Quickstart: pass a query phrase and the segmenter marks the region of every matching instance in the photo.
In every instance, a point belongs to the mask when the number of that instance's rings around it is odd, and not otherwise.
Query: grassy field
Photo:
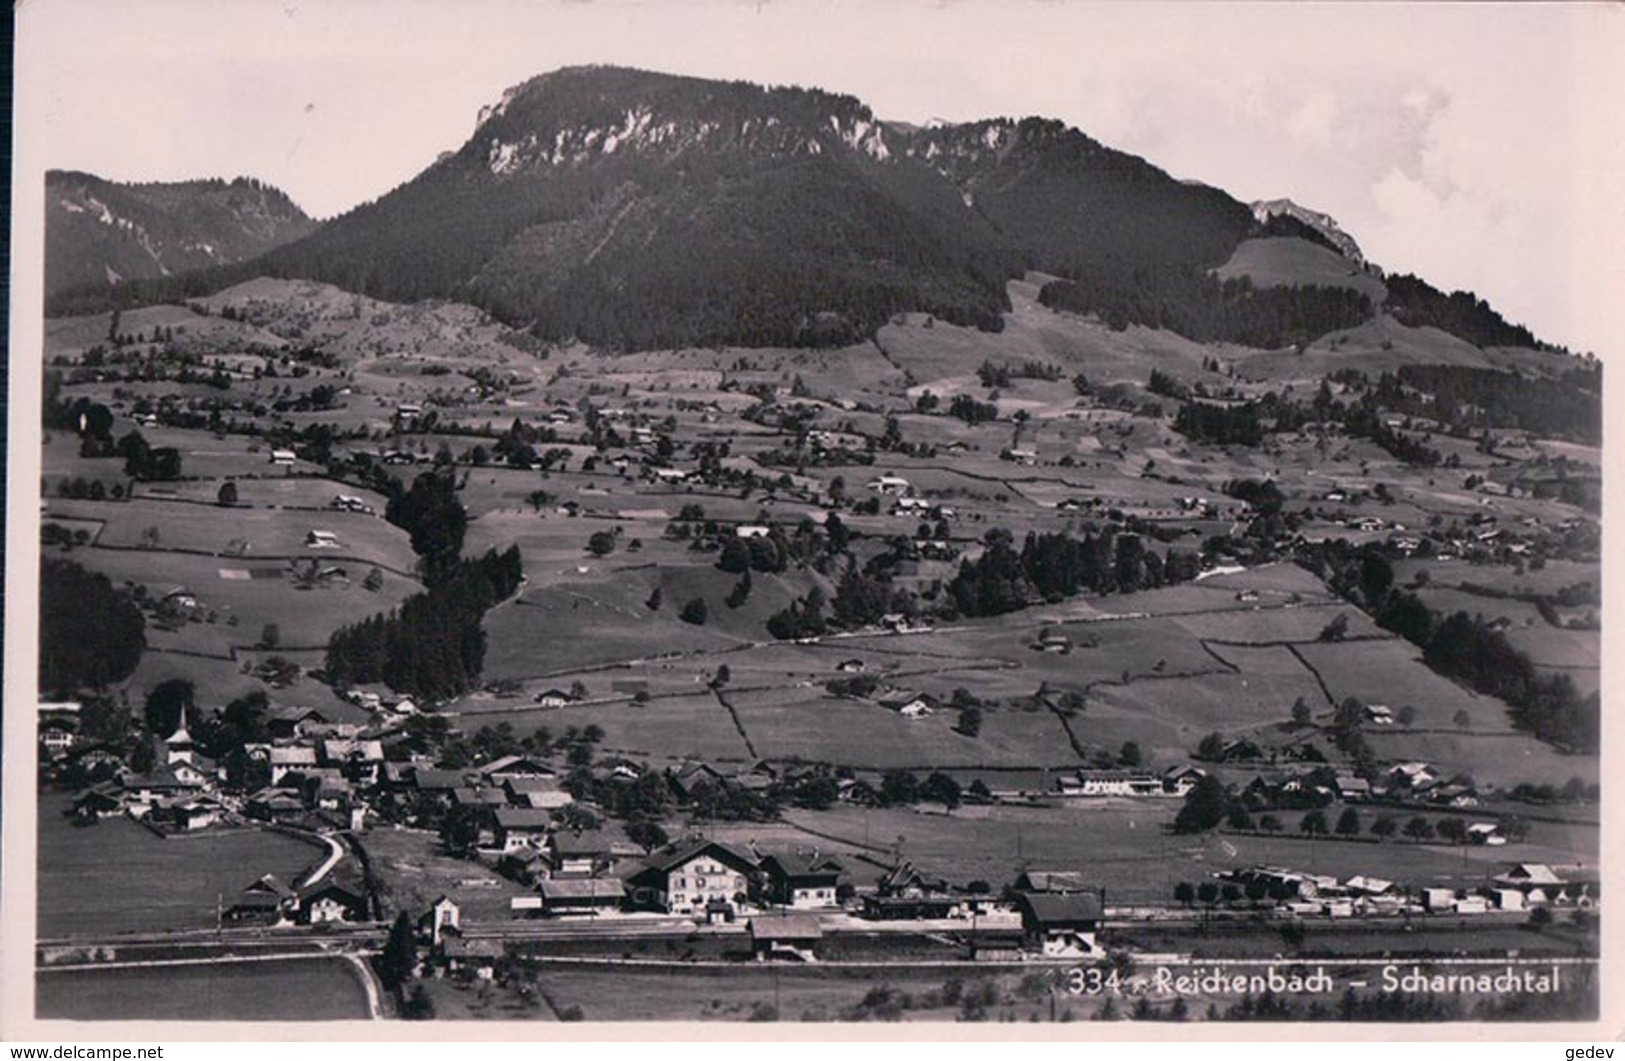
[[[42,794],[38,806],[38,932],[40,937],[213,927],[220,898],[229,904],[238,892],[265,873],[274,873],[288,883],[321,860],[325,849],[281,834],[250,829],[211,831],[164,840],[124,817],[109,819],[90,827],[73,827],[63,813],[72,800],[58,793]]]
[[[305,959],[105,970],[55,970],[36,973],[36,1018],[44,1020],[293,1021],[366,1020],[367,1000],[356,970],[346,961],[334,958]]]
[[[1374,305],[1380,305],[1386,297],[1386,288],[1380,279],[1367,273],[1336,252],[1303,239],[1287,238],[1265,238],[1244,240],[1225,264],[1216,271],[1220,279],[1226,280],[1246,275],[1259,287],[1315,285],[1329,287],[1347,287],[1366,295]]]
[[[507,920],[510,916],[509,900],[528,891],[475,862],[451,858],[438,853],[438,841],[432,833],[402,827],[371,830],[361,838],[379,882],[379,893],[386,920],[392,920],[400,910],[418,916],[443,895],[450,896],[462,909],[464,917],[472,921]]]

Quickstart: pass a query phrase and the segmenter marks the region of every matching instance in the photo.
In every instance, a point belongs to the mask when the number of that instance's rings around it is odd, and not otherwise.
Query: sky
[[[327,218],[388,192],[470,137],[479,109],[525,78],[568,64],[612,63],[693,75],[812,86],[859,96],[879,117],[915,122],[1034,114],[1061,119],[1111,146],[1143,156],[1178,177],[1217,185],[1242,200],[1285,197],[1334,216],[1373,261],[1394,272],[1416,272],[1443,289],[1471,289],[1542,338],[1579,350],[1625,357],[1615,293],[1625,289],[1625,225],[1614,192],[1625,189],[1625,121],[1615,106],[1625,51],[1625,5],[1101,3],[1025,0],[674,0],[669,3],[583,0],[270,0],[24,0],[18,12],[19,183],[50,167],[78,169],[121,181],[248,175],[276,184],[312,215]]]

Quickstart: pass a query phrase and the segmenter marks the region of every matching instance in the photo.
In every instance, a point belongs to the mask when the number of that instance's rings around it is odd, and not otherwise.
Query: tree
[[[731,680],[731,668],[726,664],[720,664],[710,684],[714,688],[724,688]]]
[[[1412,705],[1407,704],[1402,706],[1397,713],[1396,718],[1400,725],[1408,728],[1414,725],[1417,715],[1417,709]]]
[[[1419,842],[1433,837],[1435,831],[1429,820],[1421,816],[1414,816],[1406,824],[1403,831],[1405,836]]]
[[[961,804],[961,786],[952,778],[940,772],[933,772],[926,780],[920,791],[921,798],[944,804],[945,809],[952,811]]]
[[[481,813],[474,807],[457,803],[448,811],[441,825],[439,836],[448,853],[456,857],[468,857],[478,845],[481,831]]]
[[[377,567],[372,567],[363,582],[363,586],[367,591],[376,592],[382,588],[384,581],[383,571]]]
[[[1202,738],[1196,752],[1197,757],[1209,761],[1218,761],[1223,758],[1225,743],[1224,737],[1220,733],[1214,732]]]
[[[1394,835],[1398,828],[1398,821],[1391,815],[1384,814],[1378,816],[1369,827],[1370,834],[1381,839],[1385,839]]]
[[[751,573],[747,570],[741,574],[740,578],[734,585],[725,599],[725,604],[730,608],[738,608],[749,598],[752,587]]]
[[[1334,831],[1338,836],[1357,836],[1361,830],[1361,823],[1358,811],[1353,807],[1346,807],[1337,820]]]
[[[1300,726],[1308,726],[1312,720],[1312,711],[1305,699],[1300,696],[1296,700],[1292,708],[1291,717],[1294,724]]]
[[[402,1012],[403,1018],[409,1020],[432,1020],[435,1015],[435,1007],[432,999],[427,992],[423,984],[419,983],[415,986],[411,995],[403,1007]]]
[[[652,611],[658,611],[661,606],[663,599],[661,587],[655,586],[650,595],[645,602],[647,608]]]
[[[1120,766],[1131,769],[1139,768],[1142,764],[1142,754],[1139,745],[1131,740],[1123,744],[1118,756],[1118,762]]]
[[[1174,887],[1174,899],[1183,906],[1190,907],[1195,899],[1195,889],[1191,883],[1182,880]]]
[[[613,552],[616,546],[615,536],[609,531],[599,531],[592,534],[588,541],[587,548],[595,556],[600,558],[608,555]]]
[[[1214,776],[1208,775],[1201,778],[1188,794],[1174,821],[1174,831],[1181,833],[1205,832],[1212,829],[1224,819],[1227,800],[1227,794],[1222,783]]]
[[[1315,836],[1325,835],[1328,831],[1328,825],[1326,817],[1323,811],[1316,809],[1306,813],[1300,823],[1300,831],[1306,835]]]
[[[1259,826],[1262,831],[1269,833],[1276,833],[1281,831],[1283,827],[1282,823],[1276,815],[1272,814],[1265,814],[1260,819]]]
[[[642,848],[648,853],[667,844],[670,838],[660,823],[638,813],[627,820],[625,828],[628,838]]]
[[[193,713],[195,690],[192,681],[176,678],[161,682],[150,691],[144,706],[145,727],[149,735],[160,739],[167,738],[178,729],[183,719]]]
[[[696,625],[704,625],[708,618],[708,606],[703,598],[695,597],[684,604],[679,614],[679,618],[684,622]]]
[[[1454,725],[1459,729],[1464,731],[1470,728],[1471,722],[1471,715],[1464,709],[1459,709],[1454,713],[1452,721]]]
[[[1318,640],[1324,642],[1335,642],[1342,641],[1346,637],[1349,624],[1347,614],[1340,613],[1323,628],[1318,636]]]
[[[965,736],[973,738],[978,736],[982,725],[983,717],[982,709],[975,706],[967,706],[960,711],[956,727],[957,731]]]
[[[259,640],[258,647],[269,650],[277,648],[280,643],[280,629],[277,623],[272,622],[264,625]]]
[[[398,915],[392,927],[386,943],[377,960],[378,973],[384,987],[399,996],[406,982],[411,979],[416,965],[416,936],[413,921],[409,913],[403,910]]]
[[[1449,816],[1442,819],[1437,823],[1436,830],[1440,837],[1453,843],[1460,844],[1465,841],[1467,834],[1467,826],[1462,818],[1454,816]]]
[[[146,646],[143,614],[129,594],[116,588],[105,575],[90,572],[73,561],[45,558],[40,565],[40,591],[38,680],[41,690],[71,698],[84,687],[101,688],[128,678],[135,670]]]
[[[238,489],[234,480],[227,480],[220,487],[217,493],[217,503],[221,506],[227,507],[237,505],[239,498]]]

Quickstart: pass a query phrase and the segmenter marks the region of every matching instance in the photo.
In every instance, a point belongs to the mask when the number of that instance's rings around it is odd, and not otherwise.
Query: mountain
[[[319,226],[281,191],[249,178],[139,184],[114,182],[87,173],[55,170],[46,175],[46,288],[48,297],[78,287],[165,276],[254,258],[275,247],[310,234]]]
[[[1341,229],[1335,220],[1328,215],[1301,206],[1289,199],[1256,200],[1251,205],[1252,216],[1261,225],[1268,225],[1273,219],[1288,218],[1319,236],[1324,243],[1357,265],[1365,265],[1362,253],[1354,239]]]
[[[1060,278],[1040,295],[1050,307],[1097,315],[1114,327],[1147,324],[1197,339],[1279,347],[1367,321],[1390,293],[1329,261],[1271,276],[1232,260],[1243,243],[1280,240],[1311,242],[1364,271],[1360,248],[1328,217],[1284,199],[1246,205],[1216,188],[1175,178],[1143,159],[1110,148],[1057,121],[1034,117],[919,126],[879,120],[861,100],[814,89],[774,87],[598,66],[565,68],[516,85],[480,112],[471,138],[389,193],[253,259],[185,274],[65,292],[49,304],[52,312],[205,295],[258,276],[320,281],[390,302],[448,298],[473,304],[543,340],[579,340],[610,349],[719,345],[838,345],[871,335],[899,312],[915,311],[992,331],[1003,327],[1007,281],[1032,269]],[[1407,319],[1437,324],[1475,342],[1523,337],[1478,303],[1414,285],[1401,288]],[[110,206],[72,215],[80,228],[114,212]]]
[[[1058,123],[1029,118],[920,129],[881,121],[859,100],[816,90],[718,82],[610,67],[577,67],[546,74],[514,87],[481,113],[473,137],[411,181],[252,263],[162,287],[167,295],[200,293],[257,274],[320,280],[385,299],[458,298],[550,339],[577,338],[615,348],[724,343],[749,345],[845,342],[873,332],[898,311],[922,310],[954,323],[999,328],[1009,279],[1034,266],[1062,274],[1081,267],[1179,263],[1205,268],[1222,264],[1252,224],[1246,206],[1213,189],[1185,185],[1138,158],[1113,151]]]

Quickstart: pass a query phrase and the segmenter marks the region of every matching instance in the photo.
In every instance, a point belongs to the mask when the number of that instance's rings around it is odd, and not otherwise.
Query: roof
[[[760,862],[763,868],[787,878],[836,876],[844,872],[845,868],[839,860],[829,855],[822,855],[815,851],[809,852],[775,853],[764,856]]]
[[[419,768],[414,775],[414,783],[419,790],[451,790],[462,787],[466,784],[463,774],[459,771]]]
[[[506,772],[538,773],[552,776],[557,772],[550,766],[539,759],[526,755],[506,755],[477,768],[485,776],[491,776]]]
[[[269,750],[268,761],[273,765],[315,765],[317,761],[316,749],[308,746],[297,745],[295,746],[273,747]]]
[[[502,829],[544,829],[551,823],[551,814],[546,810],[528,808],[500,807],[495,810],[496,823]]]
[[[664,872],[684,864],[703,855],[710,855],[724,862],[730,862],[741,868],[755,869],[758,864],[755,858],[728,845],[718,841],[702,839],[692,839],[673,844],[651,854],[645,861],[646,868]]]
[[[585,830],[581,831],[562,831],[552,834],[549,845],[559,857],[584,857],[605,855],[611,850],[611,844],[600,830]]]
[[[752,938],[759,941],[782,940],[815,940],[821,938],[823,934],[821,923],[816,917],[786,915],[782,916],[759,916],[750,918],[749,927]]]
[[[1062,871],[1028,870],[1021,875],[1017,882],[1017,888],[1025,891],[1053,893],[1094,892],[1096,887],[1081,871]]]
[[[1074,893],[1024,892],[1017,898],[1025,921],[1028,917],[1039,925],[1052,924],[1064,924],[1100,920],[1103,912],[1100,896],[1096,892]]]
[[[613,877],[596,878],[551,878],[540,882],[537,887],[544,899],[560,900],[606,898],[612,897],[618,900],[625,895],[625,886],[621,879]]]

